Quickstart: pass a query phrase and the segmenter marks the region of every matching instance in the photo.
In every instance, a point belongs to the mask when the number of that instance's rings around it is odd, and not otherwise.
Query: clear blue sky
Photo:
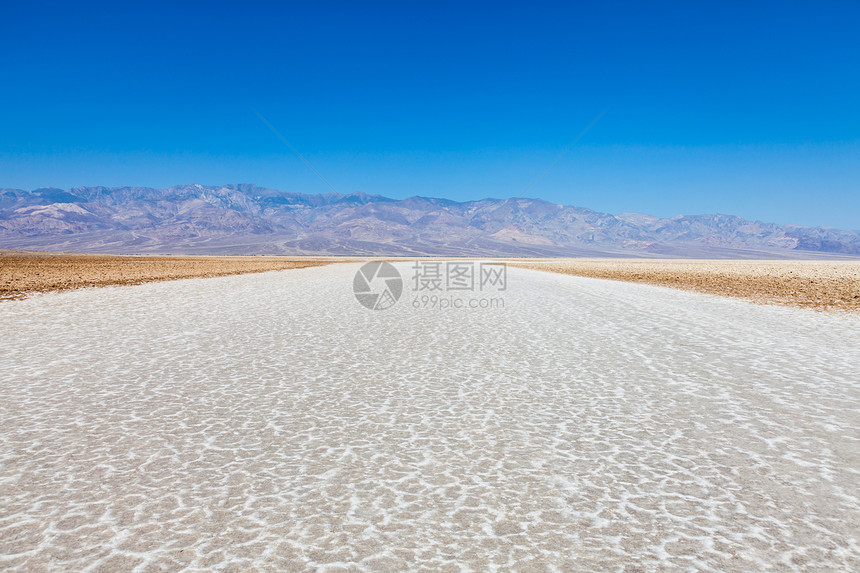
[[[6,2],[0,20],[0,187],[34,188],[42,186],[214,184],[248,182],[291,191],[325,192],[329,189],[252,113],[256,108],[341,192],[363,191],[399,198],[415,195],[468,199],[516,196],[603,110],[609,111],[526,195],[611,212],[638,211],[664,216],[721,211],[759,220],[860,229],[860,2],[745,2],[516,3],[447,2],[222,4],[40,2]]]

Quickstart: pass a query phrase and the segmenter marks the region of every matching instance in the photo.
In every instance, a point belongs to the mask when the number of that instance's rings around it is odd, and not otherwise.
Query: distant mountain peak
[[[312,194],[278,190],[245,183],[210,186],[194,183],[159,189],[144,187],[77,187],[67,190],[46,187],[30,191],[0,189],[0,248],[126,253],[293,254],[349,254],[471,256],[640,256],[761,257],[860,256],[860,232],[764,223],[726,214],[678,215],[667,219],[639,213],[606,214],[582,207],[562,205],[531,197],[491,198],[462,202],[419,195],[397,200],[364,192]]]

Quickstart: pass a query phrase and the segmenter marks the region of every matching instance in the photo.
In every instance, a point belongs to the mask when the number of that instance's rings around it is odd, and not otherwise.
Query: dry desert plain
[[[308,267],[326,264],[329,259],[304,257],[300,258],[281,257],[225,256],[123,256],[0,250],[0,300],[19,298],[29,293],[67,290],[85,287],[95,287],[115,285],[133,285],[156,281],[200,277],[211,277]]]
[[[824,310],[860,311],[860,261],[786,260],[701,260],[679,259],[523,259],[514,262],[515,266],[578,276],[643,283],[718,295],[742,298],[754,302],[768,304],[780,304]]]
[[[512,266],[586,277],[635,282],[740,298],[759,303],[788,305],[823,310],[860,311],[860,261],[736,260],[622,259],[580,259],[514,259],[509,261]],[[97,286],[141,284],[145,282],[200,277],[209,277],[309,267],[340,262],[371,260],[358,257],[205,256],[137,256],[93,255],[0,250],[0,300],[22,297],[29,293],[54,291]]]
[[[408,280],[403,299],[384,311],[369,310],[357,303],[352,289],[358,261],[305,268],[42,293],[0,304],[0,569],[18,571],[692,571],[860,571],[860,318],[854,312],[821,312],[643,284],[509,267],[502,304],[486,308],[415,308]],[[21,282],[22,270],[4,271],[2,282],[18,297],[29,289],[168,278],[178,273],[176,258],[143,269],[126,259],[59,258],[41,259],[31,283]],[[728,287],[752,274],[765,287],[778,277],[814,301],[844,299],[843,291],[822,292],[819,280],[851,281],[851,265],[825,265],[796,283],[794,263],[745,264],[741,278],[719,280]],[[658,277],[698,277],[709,269],[731,269],[733,263],[650,262],[664,267]],[[238,267],[196,258],[182,272],[207,276]],[[603,273],[644,273],[638,263],[617,261],[589,266]],[[406,280],[412,262],[394,263]]]

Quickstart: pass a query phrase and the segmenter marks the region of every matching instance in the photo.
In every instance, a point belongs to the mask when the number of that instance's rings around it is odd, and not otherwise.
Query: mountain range
[[[37,190],[0,189],[0,248],[107,253],[240,254],[435,256],[611,256],[733,258],[834,258],[860,256],[860,232],[768,223],[727,215],[681,215],[667,219],[638,213],[611,214],[529,198],[489,199],[463,202],[418,196],[400,200],[361,193],[306,194],[280,191],[247,184],[217,186],[183,185],[162,189],[139,187],[78,187],[66,190],[45,187]]]

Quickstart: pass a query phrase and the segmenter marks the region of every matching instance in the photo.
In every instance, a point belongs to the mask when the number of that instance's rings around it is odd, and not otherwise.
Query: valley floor
[[[786,305],[825,310],[860,312],[860,261],[788,260],[727,260],[578,258],[574,259],[507,259],[512,266],[594,278],[636,282],[741,298],[757,303]],[[84,287],[139,284],[147,282],[187,278],[220,276],[316,266],[340,262],[371,260],[363,257],[206,256],[128,256],[16,251],[0,251],[0,300],[21,298],[31,293],[74,289]],[[458,260],[454,258],[438,259],[428,258],[388,260]]]
[[[545,259],[541,260],[519,259],[514,264],[521,267],[579,276],[643,283],[719,295],[742,298],[755,303],[788,305],[815,309],[860,312],[860,261],[735,260],[633,259]]]
[[[210,277],[327,265],[331,258],[292,257],[214,256],[131,256],[75,254],[0,250],[0,300],[20,298],[31,293],[74,289],[84,287],[139,284],[147,282],[197,277]]]
[[[360,306],[353,292],[357,264],[42,294],[0,306],[0,569],[20,571],[293,570],[350,571],[530,570],[535,571],[860,571],[860,377],[860,319],[851,313],[819,313],[645,285],[510,268],[504,290],[467,294],[504,301],[486,308],[426,306],[410,283],[411,263],[399,263],[405,293],[389,309],[376,311]]]

